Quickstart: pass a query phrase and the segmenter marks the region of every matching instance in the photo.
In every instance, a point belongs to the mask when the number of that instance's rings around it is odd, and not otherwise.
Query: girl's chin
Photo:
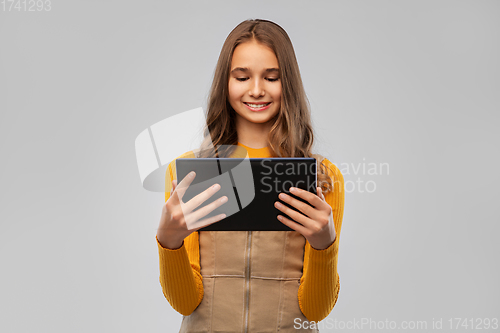
[[[277,117],[273,116],[275,117],[271,117],[269,116],[271,115],[262,113],[262,114],[255,112],[245,116],[240,116],[241,119],[245,121],[250,123],[259,124],[264,124],[268,123]]]

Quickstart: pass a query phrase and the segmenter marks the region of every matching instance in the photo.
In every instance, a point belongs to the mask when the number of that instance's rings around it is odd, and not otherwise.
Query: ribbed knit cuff
[[[180,263],[188,261],[189,263],[188,254],[183,240],[181,247],[180,247],[176,249],[171,249],[163,247],[158,240],[157,236],[156,235],[156,239],[158,247],[160,260],[161,262]]]
[[[160,282],[165,296],[168,301],[175,310],[184,315],[189,315],[196,307],[200,302],[204,292],[198,290],[194,275],[189,260],[188,254],[185,246],[184,241],[179,249],[171,249],[165,248],[161,245],[156,237],[158,246],[160,266]]]
[[[338,278],[337,268],[338,250],[338,240],[336,239],[329,247],[323,250],[314,249],[307,241],[308,247],[308,261],[307,270],[302,278],[303,280],[299,287],[298,294],[298,301],[300,309],[309,321],[319,321],[324,319],[331,311],[336,301],[338,290],[338,281],[334,281]]]
[[[157,237],[156,235],[155,237],[157,242],[159,246],[160,247],[165,250],[172,251],[176,251],[181,249],[184,245],[184,240],[182,243],[180,247],[176,249],[172,249],[168,248],[162,246]]]
[[[310,249],[309,254],[310,265],[312,261],[313,262],[316,263],[320,263],[331,262],[333,259],[338,253],[339,246],[338,241],[338,237],[336,237],[335,241],[327,248],[322,250],[318,250],[314,248],[309,244]]]

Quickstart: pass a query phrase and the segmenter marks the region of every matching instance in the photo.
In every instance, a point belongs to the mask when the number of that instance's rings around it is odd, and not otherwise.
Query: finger
[[[204,227],[212,224],[221,220],[225,218],[227,216],[224,214],[220,214],[218,215],[200,220],[187,225],[188,230],[198,230]]]
[[[321,187],[318,187],[318,196],[323,200],[321,201],[325,201],[325,196],[324,198],[323,192]]]
[[[219,207],[227,202],[227,198],[228,197],[224,196],[216,200],[205,206],[186,216],[186,224],[190,224],[195,223],[202,218],[207,215],[215,209]]]
[[[325,208],[324,203],[319,196],[315,195],[315,194],[305,190],[298,188],[294,187],[290,187],[290,192],[294,195],[303,199],[310,203],[313,206],[318,209]]]
[[[172,195],[172,194],[175,190],[176,185],[177,187],[176,180],[172,180],[171,183],[172,187],[171,185],[170,194],[171,197]]]
[[[306,215],[312,218],[314,217],[315,211],[316,209],[312,207],[308,204],[301,201],[291,196],[284,194],[286,193],[281,193],[279,196],[280,199],[291,206],[292,206],[297,209],[305,215]]]
[[[210,187],[201,193],[200,193],[185,203],[185,207],[186,211],[190,212],[192,211],[204,202],[209,198],[213,196],[216,192],[220,190],[221,186],[219,184],[215,184]]]
[[[278,215],[277,217],[280,222],[298,232],[304,236],[306,235],[308,231],[305,227],[300,224],[285,217],[281,215]]]
[[[182,200],[183,197],[189,186],[193,181],[196,175],[196,174],[193,170],[192,173],[188,173],[181,181],[176,187],[173,193],[178,201]]]
[[[311,225],[311,219],[308,217],[276,201],[275,206],[275,207],[285,214],[287,215],[295,221],[301,224],[306,228],[308,229]]]

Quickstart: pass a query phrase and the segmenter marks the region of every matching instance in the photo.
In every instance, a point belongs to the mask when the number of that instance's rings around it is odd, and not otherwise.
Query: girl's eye
[[[271,82],[274,82],[279,80],[279,78],[268,78],[267,80]],[[237,78],[235,79],[241,82],[243,82],[247,80],[249,78]]]

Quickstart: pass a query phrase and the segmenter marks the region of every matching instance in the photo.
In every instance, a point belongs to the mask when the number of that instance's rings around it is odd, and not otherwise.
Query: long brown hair
[[[204,139],[199,151],[199,157],[229,157],[236,147],[238,140],[236,129],[236,113],[228,101],[228,85],[232,56],[235,49],[239,44],[255,40],[273,50],[278,60],[280,79],[282,85],[281,106],[279,113],[275,116],[273,125],[268,136],[268,143],[272,156],[283,157],[316,157],[318,167],[317,174],[318,182],[325,194],[333,189],[333,181],[325,169],[330,169],[316,156],[312,156],[311,149],[314,139],[313,129],[311,123],[309,102],[304,89],[298,65],[292,43],[284,29],[276,23],[261,19],[250,19],[242,22],[232,30],[223,44],[216,67],[207,103],[206,118],[206,125],[204,129]]]

